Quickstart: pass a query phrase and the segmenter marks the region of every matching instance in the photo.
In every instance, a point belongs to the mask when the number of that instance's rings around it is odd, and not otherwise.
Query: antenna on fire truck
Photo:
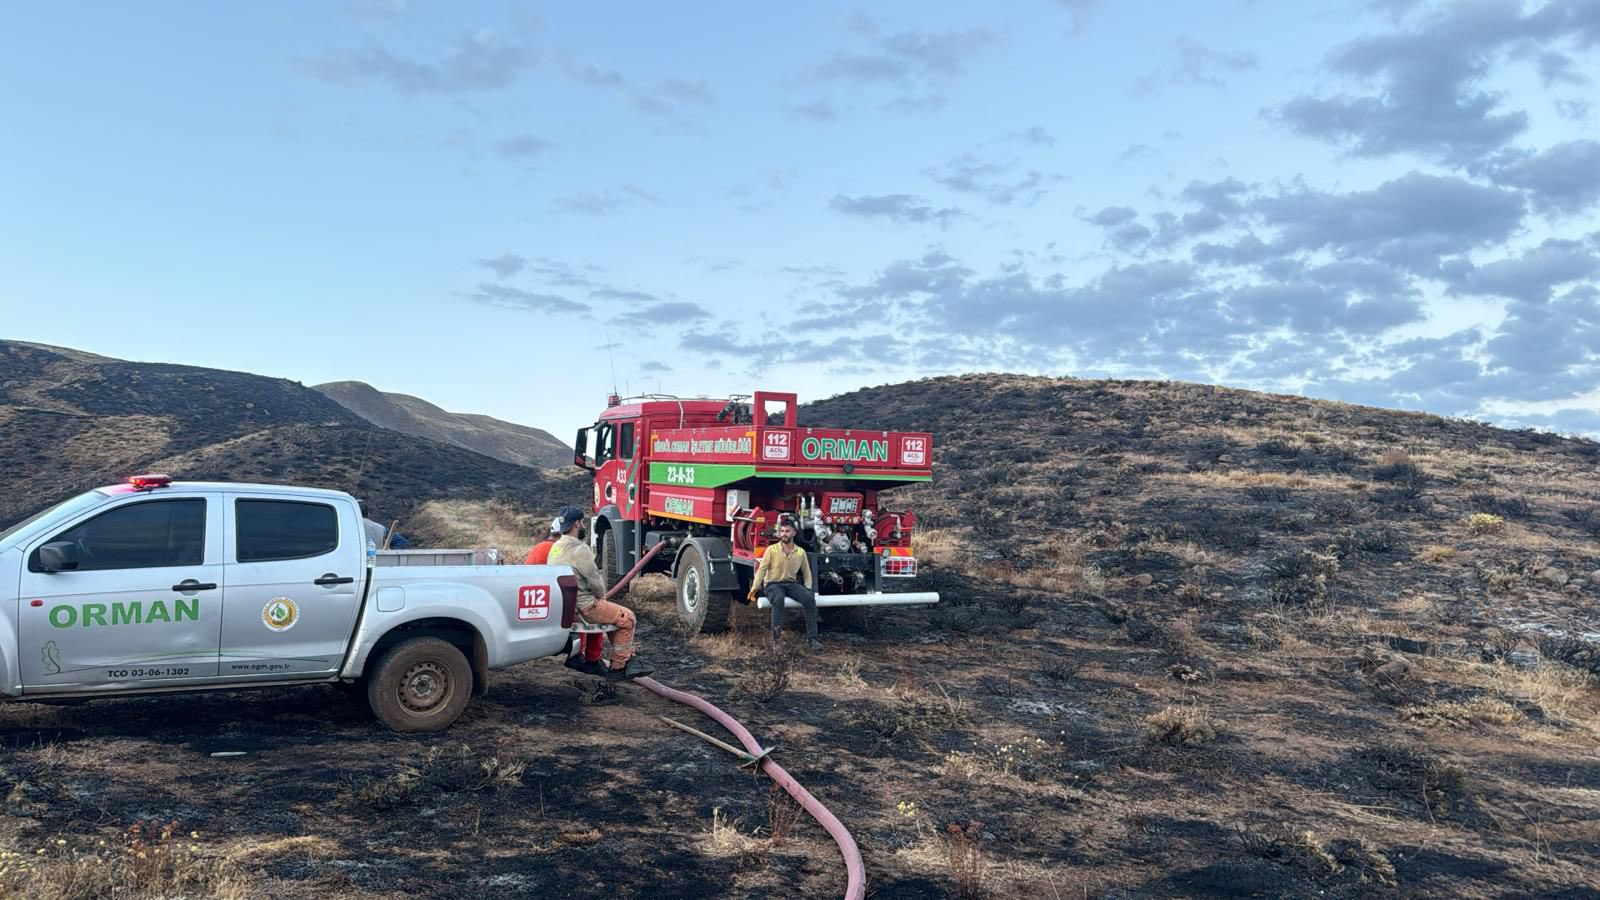
[[[618,391],[616,383],[616,376],[614,356],[614,346],[607,331],[605,345],[607,350],[613,384],[613,388],[610,397],[610,405],[613,406],[620,402],[621,395]]]

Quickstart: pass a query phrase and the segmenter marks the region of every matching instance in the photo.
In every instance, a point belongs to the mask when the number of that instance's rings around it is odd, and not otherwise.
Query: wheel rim
[[[401,705],[411,712],[428,713],[444,706],[452,693],[453,687],[448,669],[441,663],[435,660],[423,660],[411,666],[401,678],[398,692]]]
[[[698,610],[700,603],[700,576],[697,568],[690,567],[684,577],[682,594],[684,607],[686,612],[693,614]]]

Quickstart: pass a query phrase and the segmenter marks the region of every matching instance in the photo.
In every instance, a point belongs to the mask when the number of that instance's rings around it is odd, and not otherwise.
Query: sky
[[[964,371],[1176,379],[1284,392],[1576,433],[1600,434],[1600,92],[1600,0],[1339,0],[1335,2],[1028,0],[1006,3],[449,3],[414,0],[7,4],[0,11],[0,335],[124,358],[234,369],[313,383],[348,379],[568,435],[600,413],[609,390],[719,396],[771,388],[819,398],[867,386]]]

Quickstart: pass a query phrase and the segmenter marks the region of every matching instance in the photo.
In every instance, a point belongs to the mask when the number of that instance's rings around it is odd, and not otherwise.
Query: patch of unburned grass
[[[1600,699],[1600,681],[1587,673],[1542,659],[1532,670],[1524,670],[1506,666],[1496,667],[1491,681],[1495,692],[1509,700],[1529,703],[1540,709],[1546,718],[1569,724],[1587,725],[1593,730],[1597,703]]]
[[[244,900],[252,895],[248,873],[204,843],[197,832],[184,832],[176,821],[162,822],[138,821],[123,832],[119,841],[80,837],[57,837],[32,850],[16,849],[0,850],[0,897],[28,898],[32,900],[99,900],[103,898],[131,898],[204,897],[222,900]]]
[[[1213,720],[1205,707],[1197,705],[1171,705],[1145,718],[1142,738],[1146,743],[1176,746],[1191,746],[1210,742],[1218,736],[1221,724]]]
[[[1458,549],[1452,546],[1440,544],[1428,544],[1421,548],[1414,557],[1417,561],[1429,564],[1437,565],[1455,558],[1459,553]]]
[[[1463,726],[1475,724],[1489,724],[1501,726],[1510,726],[1523,721],[1525,717],[1515,706],[1493,697],[1482,696],[1466,701],[1441,701],[1422,706],[1407,708],[1401,711],[1401,719],[1425,726]]]
[[[887,741],[923,738],[935,733],[959,729],[967,723],[970,713],[967,702],[949,693],[942,685],[936,685],[936,691],[913,686],[896,686],[888,711],[868,713],[860,719],[860,723]]]

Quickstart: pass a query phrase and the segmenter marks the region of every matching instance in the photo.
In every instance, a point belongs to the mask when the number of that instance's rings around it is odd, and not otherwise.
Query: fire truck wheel
[[[710,567],[699,547],[691,545],[684,550],[684,558],[677,575],[677,610],[681,623],[690,634],[701,632],[718,633],[728,628],[730,610],[734,601],[734,592],[710,590]]]
[[[600,568],[607,587],[615,587],[626,570],[620,568],[618,564],[615,534],[614,530],[609,529],[600,536]],[[614,599],[620,598],[627,595],[632,583],[624,587],[614,595]]]

